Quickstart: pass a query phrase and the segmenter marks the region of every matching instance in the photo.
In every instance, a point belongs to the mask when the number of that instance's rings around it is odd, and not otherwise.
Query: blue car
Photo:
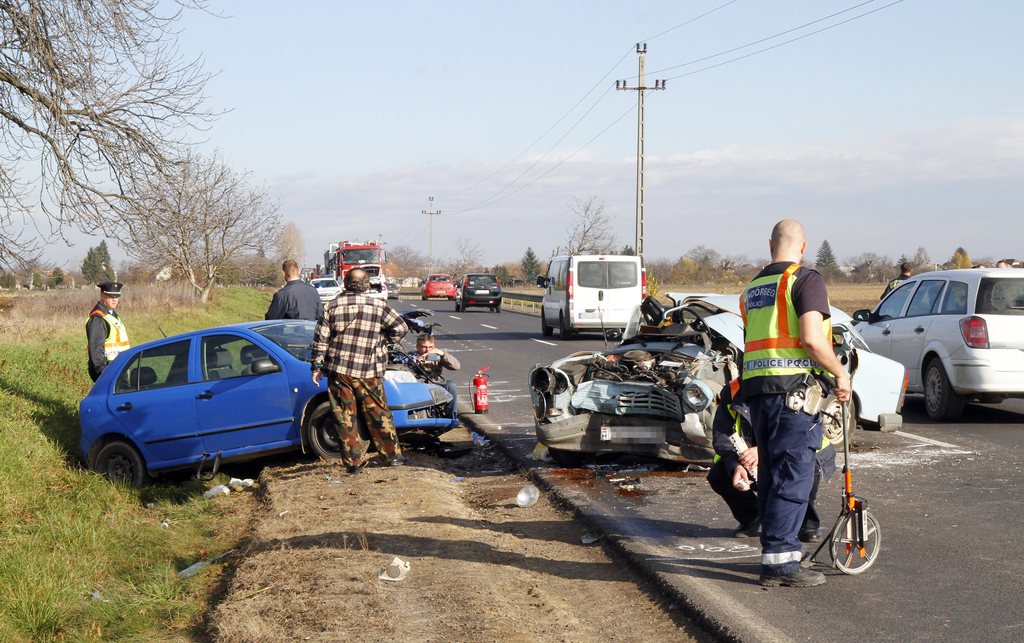
[[[340,458],[338,434],[324,380],[319,388],[311,382],[309,356],[315,323],[301,319],[251,322],[191,332],[146,343],[123,352],[108,366],[80,404],[82,458],[88,466],[114,480],[140,487],[161,472],[195,468],[197,473],[215,471],[221,463],[241,461],[290,450],[312,451],[323,458]],[[385,376],[385,391],[399,434],[418,430],[436,436],[457,425],[448,408],[451,397],[443,387],[420,382],[404,366],[393,364]]]

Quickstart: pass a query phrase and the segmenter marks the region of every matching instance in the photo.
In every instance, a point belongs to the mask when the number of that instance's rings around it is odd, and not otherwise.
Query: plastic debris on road
[[[484,436],[471,431],[470,436],[472,441],[475,446],[483,446],[489,444],[490,441]]]
[[[581,543],[585,545],[591,545],[595,543],[599,540],[599,536],[597,536],[587,533],[589,534],[584,534],[581,538]]]
[[[178,572],[178,576],[182,578],[187,578],[193,576],[200,571],[211,564],[219,561],[226,557],[236,550],[232,549],[206,560],[199,561],[185,568]]]
[[[529,507],[536,503],[540,496],[540,491],[534,484],[527,484],[519,491],[516,497],[516,504],[520,507]]]
[[[242,479],[232,478],[228,483],[228,487],[233,491],[240,491],[243,489],[250,488],[254,486],[254,480],[250,479]]]
[[[554,460],[550,455],[548,447],[543,444],[538,442],[531,453],[527,457],[532,460],[544,462],[550,462]]]
[[[203,497],[207,499],[211,499],[219,495],[229,495],[230,491],[229,487],[223,484],[219,484],[211,488],[204,493]]]
[[[407,575],[411,568],[410,562],[403,560],[396,556],[380,573],[378,578],[385,581],[395,582],[403,580]]]

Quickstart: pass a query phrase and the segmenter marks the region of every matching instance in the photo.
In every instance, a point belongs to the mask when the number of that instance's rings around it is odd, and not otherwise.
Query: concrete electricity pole
[[[630,90],[638,92],[638,123],[637,146],[637,169],[635,250],[637,255],[643,259],[644,253],[644,113],[645,105],[644,98],[646,90],[665,90],[665,80],[656,80],[653,87],[645,87],[645,75],[644,68],[647,49],[646,43],[636,43],[636,51],[639,56],[639,62],[638,85],[630,88],[625,80],[616,81],[616,90]]]
[[[433,206],[434,197],[430,196],[428,199],[428,209],[424,210],[421,210],[421,213],[429,216],[428,233],[428,274],[433,273],[434,271],[432,248],[432,228],[433,216],[442,214],[440,210],[434,211]]]

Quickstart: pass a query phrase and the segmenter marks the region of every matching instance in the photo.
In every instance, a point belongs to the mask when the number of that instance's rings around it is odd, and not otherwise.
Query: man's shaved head
[[[797,220],[787,219],[778,222],[773,228],[770,241],[770,248],[773,261],[792,261],[799,262],[802,258],[805,246],[805,234],[803,226]]]
[[[344,287],[346,291],[360,293],[366,292],[370,289],[369,275],[365,270],[358,268],[354,268],[346,273],[344,280]]]

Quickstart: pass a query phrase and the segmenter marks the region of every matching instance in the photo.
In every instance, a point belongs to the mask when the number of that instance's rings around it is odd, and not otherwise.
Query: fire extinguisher
[[[488,377],[485,373],[490,367],[488,366],[478,371],[472,381],[473,387],[473,392],[472,396],[473,400],[474,412],[478,414],[487,414],[489,409],[488,394]]]

